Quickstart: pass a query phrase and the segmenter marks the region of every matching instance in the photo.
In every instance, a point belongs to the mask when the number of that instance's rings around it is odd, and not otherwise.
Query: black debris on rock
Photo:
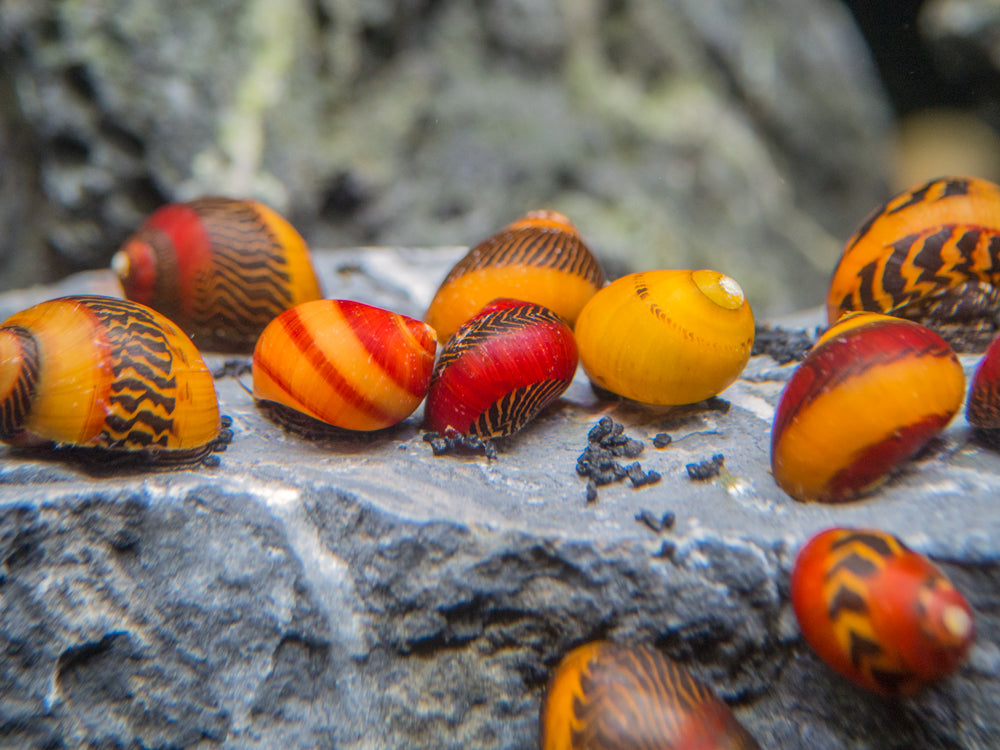
[[[672,437],[668,433],[662,432],[654,436],[651,443],[658,449],[666,448],[672,441]]]
[[[791,330],[782,328],[778,326],[757,326],[755,333],[755,337],[751,355],[767,354],[779,364],[785,364],[795,361],[801,361],[812,346],[819,333],[817,328],[812,334],[804,330]]]
[[[497,449],[493,440],[484,440],[472,435],[464,435],[454,431],[449,431],[442,435],[437,432],[425,432],[422,439],[431,446],[432,452],[436,456],[466,452],[471,453],[477,453],[482,452],[489,461],[497,458]]]
[[[715,454],[711,460],[687,464],[686,468],[689,478],[693,480],[705,480],[718,476],[724,463],[724,458],[723,454]]]
[[[588,503],[597,500],[597,487],[628,479],[634,488],[656,483],[661,479],[661,475],[654,471],[645,471],[638,461],[623,465],[618,458],[636,458],[644,449],[644,444],[624,434],[624,425],[616,422],[610,417],[603,417],[588,431],[588,445],[577,459],[576,468],[577,475],[588,478],[586,493]]]
[[[673,511],[667,511],[661,517],[657,517],[653,512],[647,509],[643,509],[635,515],[636,521],[644,524],[653,531],[659,533],[670,530],[676,521],[676,517]]]

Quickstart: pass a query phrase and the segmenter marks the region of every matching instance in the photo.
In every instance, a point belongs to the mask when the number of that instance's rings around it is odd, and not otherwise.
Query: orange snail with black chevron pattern
[[[1000,328],[1000,186],[982,179],[956,176],[933,180],[900,193],[872,212],[849,239],[832,278],[826,302],[828,323],[832,324],[846,312],[863,310],[884,313],[913,320],[936,330],[958,351],[982,351]]]
[[[831,528],[814,535],[799,551],[791,576],[791,598],[798,622],[807,642],[830,667],[854,682],[874,692],[890,696],[910,694],[958,669],[974,638],[974,621],[971,606],[939,569],[892,534],[870,529]]]
[[[261,202],[209,196],[184,203],[167,204],[154,212],[124,244],[111,262],[120,277],[127,297],[156,309],[179,324],[201,348],[250,353],[260,333],[273,318],[293,305],[322,297],[306,243],[290,223]]]
[[[564,657],[550,679],[540,711],[540,750],[759,750],[759,744],[737,720],[725,703],[687,671],[649,647],[620,645],[598,640],[576,648]]]
[[[150,308],[122,299],[90,296],[74,296],[47,301],[10,316],[0,327],[0,441],[19,446],[53,443],[60,445],[155,453],[207,450],[220,434],[221,422],[213,378],[191,340],[173,323]]]
[[[596,259],[583,241],[577,229],[565,215],[552,210],[539,210],[530,212],[472,248],[451,270],[439,287],[425,314],[425,320],[436,330],[441,341],[446,342],[457,329],[491,300],[502,297],[518,299],[539,304],[553,310],[572,327],[583,305],[604,283],[603,273]]]

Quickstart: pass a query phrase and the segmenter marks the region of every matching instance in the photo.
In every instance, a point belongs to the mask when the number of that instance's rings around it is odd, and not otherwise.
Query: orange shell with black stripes
[[[155,453],[191,451],[196,453],[220,436],[221,421],[213,378],[191,340],[171,321],[144,305],[116,298],[92,296],[72,296],[47,301],[15,314],[0,324],[0,440],[19,447],[43,444],[122,451]]]
[[[869,529],[831,528],[816,534],[799,550],[791,576],[791,601],[803,635],[815,652],[833,669],[864,688],[886,696],[907,695],[954,672],[961,665],[975,637],[973,612],[967,601],[946,576],[924,556],[908,548],[900,539],[882,531]]]
[[[961,407],[964,396],[964,372],[953,350],[939,334],[914,322],[877,313],[860,312],[847,315],[823,334],[785,385],[776,408],[771,435],[771,469],[777,484],[792,497],[802,501],[841,502],[852,500],[876,488],[947,426]]]
[[[535,303],[553,310],[572,326],[585,303],[604,283],[603,273],[598,262],[582,239],[577,229],[565,215],[549,209],[530,212],[472,248],[451,270],[442,282],[423,317],[437,332],[443,344],[464,323],[494,298],[513,298]]]
[[[254,350],[252,362],[253,396],[259,400],[278,404],[315,420],[347,430],[373,431],[397,424],[414,412],[426,395],[434,364],[437,342],[434,330],[420,320],[352,300],[316,300],[297,305],[279,315],[263,331]]]
[[[874,210],[850,237],[831,280],[826,303],[828,324],[833,324],[844,312],[863,310],[881,312],[912,320],[937,330],[957,351],[983,351],[1000,326],[1000,185],[975,177],[945,177],[905,190]]]
[[[155,211],[123,245],[112,261],[127,297],[154,308],[176,322],[203,349],[249,353],[265,326],[277,315],[296,304],[322,297],[306,242],[288,221],[260,201],[206,197],[188,202],[168,204]]]
[[[759,750],[759,744],[738,721],[725,703],[686,670],[650,647],[618,645],[607,641],[596,641],[577,647],[563,658],[550,679],[540,712],[540,750],[627,750],[643,748],[661,748],[675,750]]]

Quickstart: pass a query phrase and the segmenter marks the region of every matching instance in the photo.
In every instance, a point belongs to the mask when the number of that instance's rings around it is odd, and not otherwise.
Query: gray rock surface
[[[289,216],[314,246],[474,244],[531,208],[551,207],[571,216],[602,259],[636,267],[717,265],[740,279],[760,310],[787,311],[813,304],[843,241],[866,213],[883,199],[888,113],[867,54],[847,12],[837,0],[741,0],[725,3],[647,0],[530,3],[517,0],[411,2],[402,0],[371,2],[268,0],[170,3],[136,0],[77,3],[41,0],[0,4],[0,171],[6,179],[0,188],[0,288],[11,288],[86,267],[103,267],[125,235],[161,202],[212,193],[261,198]]]
[[[582,375],[560,402],[503,445],[495,462],[476,455],[434,457],[420,435],[419,413],[396,428],[373,435],[306,440],[265,419],[236,377],[217,380],[223,411],[233,417],[234,440],[217,468],[108,473],[59,458],[0,450],[0,747],[315,748],[532,748],[537,741],[537,711],[548,672],[570,647],[597,636],[651,643],[688,666],[726,699],[763,747],[790,750],[877,749],[978,750],[995,747],[1000,731],[1000,508],[1000,456],[973,443],[961,418],[917,461],[867,500],[841,506],[799,505],[777,488],[769,472],[769,434],[774,402],[792,369],[759,355],[725,396],[731,408],[655,410],[597,401]],[[965,594],[976,611],[978,638],[967,663],[952,677],[909,700],[875,699],[835,675],[803,644],[788,601],[788,577],[797,547],[812,533],[833,524],[883,527],[934,558]],[[371,250],[319,253],[316,261],[332,296],[358,298],[418,316],[459,250]],[[597,502],[587,503],[574,466],[592,424],[607,413],[626,425],[628,434],[646,442],[641,464],[662,474],[660,483],[636,490],[622,484],[601,488]],[[108,276],[93,274],[0,299],[0,311],[71,289],[107,289]],[[684,466],[722,452],[727,472],[718,480],[691,482]],[[674,512],[676,524],[658,532],[635,517],[645,510],[655,518]],[[649,440],[665,430],[674,440],[658,450]],[[791,319],[804,327],[816,323],[811,312]]]

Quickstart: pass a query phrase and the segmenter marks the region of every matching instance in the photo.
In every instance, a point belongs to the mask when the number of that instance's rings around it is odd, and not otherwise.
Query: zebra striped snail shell
[[[678,405],[698,402],[721,392],[737,379],[750,358],[755,332],[753,314],[738,283],[730,277],[712,270],[656,270],[625,275],[606,286],[589,300],[577,320],[575,332],[580,351],[580,362],[593,383],[608,391],[640,402],[662,405]]]
[[[954,352],[938,334],[914,322],[877,313],[848,314],[823,334],[786,384],[776,408],[771,436],[771,470],[778,485],[793,498],[806,501],[839,502],[851,500],[877,487],[900,465],[912,457],[947,426],[961,406],[964,395],[964,372]]]
[[[18,446],[52,443],[59,445],[157,453],[200,450],[220,437],[221,422],[213,378],[193,343],[176,325],[152,309],[130,301],[104,297],[78,296],[50,300],[10,316],[0,327],[0,440]]]
[[[577,367],[577,350],[572,331],[559,315],[541,305],[502,298],[489,304],[475,317],[460,327],[444,347],[433,374],[424,409],[425,428],[438,433],[455,432],[484,439],[508,436],[519,430],[568,388]]]
[[[866,310],[910,319],[937,330],[957,351],[982,351],[1000,328],[1000,186],[984,180],[970,177],[948,177],[929,182],[900,193],[870,214],[847,242],[831,282],[826,302],[828,322],[832,325],[844,312]]]
[[[572,326],[584,304],[604,283],[603,273],[596,259],[581,238],[579,232],[566,216],[554,211],[540,210],[531,212],[472,248],[451,270],[439,287],[425,315],[425,320],[436,330],[441,341],[446,342],[459,327],[494,298],[513,298],[535,303],[553,310]]]
[[[683,668],[649,647],[616,645],[604,640],[579,646],[564,657],[551,678],[540,711],[540,750],[638,750],[644,748],[661,748],[675,750],[759,750],[759,744],[737,720],[724,702]]]
[[[434,363],[437,341],[434,330],[421,321],[386,310],[350,300],[317,300],[297,305],[281,314],[268,325],[257,342],[252,361],[253,395],[258,400],[279,404],[305,416],[342,429],[371,431],[397,424],[413,412],[426,395]]]
[[[263,328],[280,313],[297,303],[320,298],[321,292],[305,242],[291,224],[273,210],[258,201],[207,197],[184,203],[169,204],[155,211],[112,259],[112,266],[120,276],[126,297],[154,308],[180,325],[200,347],[225,351],[250,352]]]
[[[830,667],[854,682],[874,692],[890,696],[910,694],[958,669],[974,639],[974,620],[970,605],[940,570],[893,535],[878,530],[831,528],[814,535],[799,551],[791,577],[791,597],[795,613],[806,641]]]

